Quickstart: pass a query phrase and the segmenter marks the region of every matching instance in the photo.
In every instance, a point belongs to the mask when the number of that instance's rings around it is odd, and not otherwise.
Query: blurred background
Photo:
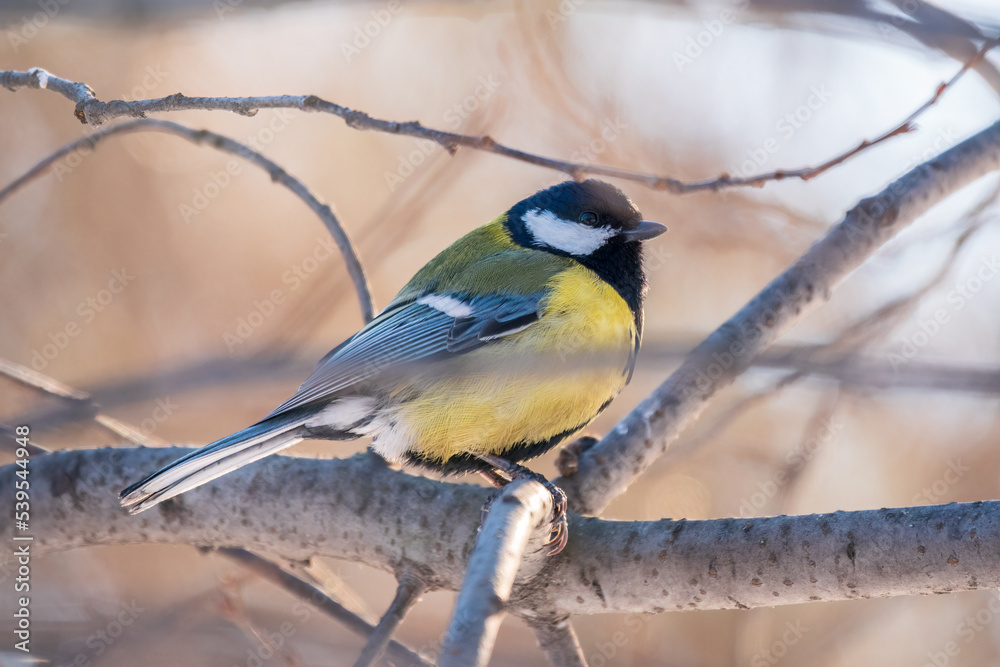
[[[708,2],[562,0],[542,2],[297,2],[146,0],[7,0],[1,4],[0,69],[38,68],[91,85],[100,100],[154,98],[176,93],[222,96],[312,94],[380,117],[479,135],[543,155],[692,179],[814,165],[898,124],[1000,29],[996,1],[765,0]],[[253,166],[164,134],[141,134],[111,138],[90,155],[73,155],[0,205],[0,356],[92,394],[105,414],[132,425],[149,441],[204,444],[257,420],[290,394],[319,357],[362,325],[354,290],[322,224],[303,204]],[[1000,310],[998,180],[994,174],[959,192],[890,243],[735,385],[606,514],[617,519],[706,518],[820,512],[996,498],[1000,487]],[[671,231],[646,247],[650,278],[645,345],[632,384],[589,431],[601,435],[674,369],[683,355],[803,252],[860,198],[996,120],[1000,112],[1000,51],[969,73],[918,121],[920,127],[811,180],[679,197],[618,181],[648,218],[666,223]],[[33,562],[34,654],[56,665],[350,665],[363,642],[321,613],[302,614],[294,598],[220,557],[181,546],[143,545],[56,553]],[[523,197],[564,179],[553,171],[465,149],[453,156],[429,142],[351,129],[333,116],[266,109],[251,118],[220,112],[173,112],[168,119],[225,134],[260,149],[333,206],[358,248],[380,308],[430,256]],[[983,665],[1000,663],[1000,624],[990,606],[997,590],[943,596],[817,604],[752,610],[579,618],[575,621],[589,665]],[[91,130],[73,118],[71,102],[49,91],[0,91],[0,187],[48,154]],[[93,410],[0,378],[0,422],[32,425],[34,441],[49,449],[130,445],[93,421]],[[347,606],[377,619],[394,595],[392,576],[357,563],[330,561],[316,567]],[[396,636],[412,648],[434,652],[452,609],[454,593],[428,594]],[[492,665],[545,664],[531,631],[515,618],[503,624]],[[298,445],[292,455],[340,458],[362,450],[362,442]],[[4,592],[0,617],[12,619],[13,597]],[[532,467],[553,476],[553,452]]]

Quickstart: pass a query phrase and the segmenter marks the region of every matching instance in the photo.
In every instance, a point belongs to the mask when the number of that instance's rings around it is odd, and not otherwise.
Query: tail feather
[[[118,496],[122,504],[131,514],[136,514],[152,507],[163,501],[197,487],[247,464],[291,446],[302,439],[299,429],[309,417],[289,417],[268,419],[208,445],[177,460],[122,491]]]

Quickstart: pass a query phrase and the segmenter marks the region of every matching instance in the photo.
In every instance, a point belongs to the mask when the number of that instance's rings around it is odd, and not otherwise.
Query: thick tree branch
[[[323,100],[316,96],[208,97],[188,97],[179,93],[162,98],[131,101],[113,100],[109,102],[99,101],[90,86],[58,77],[40,68],[18,71],[0,70],[0,84],[12,91],[25,87],[52,90],[76,103],[75,115],[81,122],[97,126],[119,118],[144,118],[149,113],[189,110],[222,110],[252,117],[261,108],[294,108],[302,111],[328,113],[341,118],[352,128],[416,137],[434,141],[453,154],[461,147],[484,151],[561,172],[579,181],[586,175],[618,178],[639,183],[656,190],[664,190],[677,194],[745,186],[759,187],[768,182],[792,178],[807,180],[815,177],[878,144],[915,129],[913,122],[925,111],[936,103],[943,93],[969,70],[982,61],[988,51],[997,45],[997,40],[989,40],[963,66],[952,79],[939,85],[928,101],[899,124],[872,139],[865,139],[855,146],[815,166],[773,171],[746,177],[733,177],[726,173],[712,179],[690,182],[667,176],[660,176],[616,168],[549,158],[503,145],[486,135],[478,136],[442,131],[424,126],[418,121],[400,122],[374,118],[366,113]]]
[[[510,595],[533,533],[542,523],[546,524],[552,510],[552,496],[541,484],[532,481],[518,480],[504,487],[494,501],[479,533],[445,638],[439,663],[440,667],[462,667],[485,666],[488,662]]]
[[[522,566],[506,607],[512,613],[547,609],[556,618],[580,614],[758,607],[814,601],[924,594],[1000,587],[1000,500],[965,504],[785,517],[699,521],[613,521],[571,516],[569,545],[560,555]],[[241,546],[265,555],[297,560],[320,556],[352,560],[395,573],[418,565],[429,586],[458,590],[474,546],[481,505],[490,491],[482,487],[439,482],[393,470],[372,455],[325,461],[276,456],[228,475],[224,483],[211,483],[132,518],[121,510],[115,494],[124,484],[192,450],[135,448],[61,451],[30,461],[33,551],[36,555],[93,545],[165,543],[218,547]],[[14,467],[0,468],[0,503],[13,503]],[[14,530],[10,513],[0,514],[0,535],[9,540]],[[448,517],[431,525],[427,517]]]
[[[101,129],[89,135],[66,145],[49,155],[0,191],[0,205],[9,196],[31,181],[44,173],[62,158],[73,153],[86,155],[105,139],[116,135],[147,131],[156,131],[179,136],[199,145],[205,144],[224,152],[238,156],[258,166],[267,172],[272,181],[279,183],[305,202],[326,226],[343,256],[348,273],[354,285],[365,323],[374,318],[374,307],[367,278],[359,258],[345,230],[329,205],[322,203],[301,181],[289,174],[286,170],[250,147],[222,135],[206,130],[197,130],[169,121],[146,119],[127,122]]]
[[[598,444],[581,455],[575,475],[554,481],[569,494],[571,507],[580,512],[597,514],[618,496],[658,457],[719,391],[730,384],[751,365],[756,357],[814,308],[829,299],[834,288],[897,233],[943,199],[982,176],[1000,168],[1000,121],[907,173],[874,196],[861,201],[811,249],[691,352],[681,367],[641,403]]]

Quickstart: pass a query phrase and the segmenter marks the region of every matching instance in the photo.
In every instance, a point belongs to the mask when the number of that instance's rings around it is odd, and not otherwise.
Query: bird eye
[[[597,214],[593,212],[588,211],[583,213],[579,216],[579,222],[586,225],[591,226],[596,226],[598,222],[598,218]]]

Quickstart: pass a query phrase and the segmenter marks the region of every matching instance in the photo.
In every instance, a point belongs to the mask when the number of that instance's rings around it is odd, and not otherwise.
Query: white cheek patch
[[[445,295],[429,294],[418,299],[416,303],[429,306],[451,317],[460,318],[465,318],[470,316],[473,311],[469,305],[457,299]]]
[[[610,238],[616,233],[608,227],[592,227],[560,218],[550,211],[532,209],[524,214],[523,220],[528,231],[538,243],[574,255],[588,255],[600,248]]]

